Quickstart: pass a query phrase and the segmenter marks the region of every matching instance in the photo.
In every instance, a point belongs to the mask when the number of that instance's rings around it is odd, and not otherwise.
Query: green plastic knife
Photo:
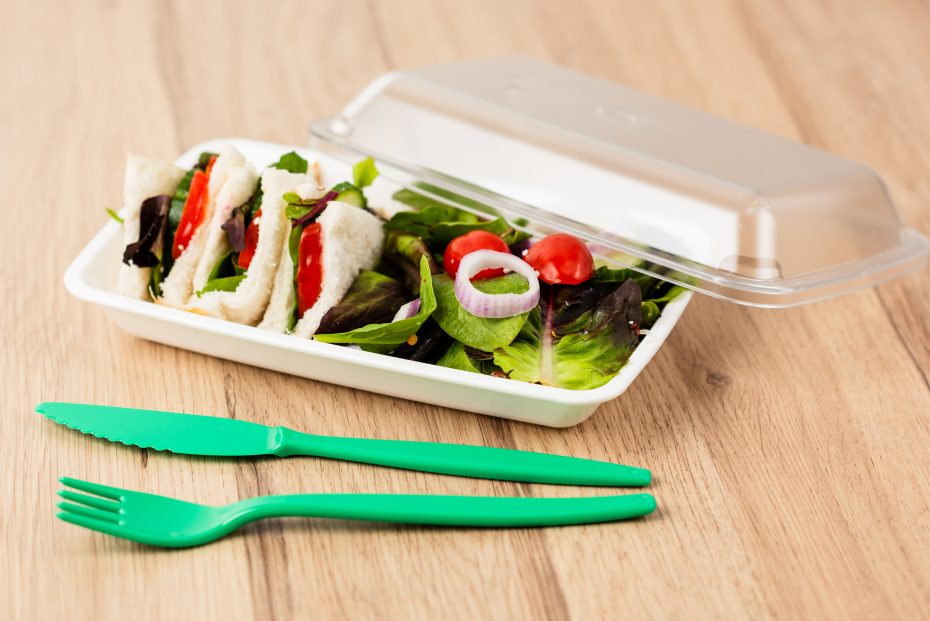
[[[283,457],[298,455],[312,456],[429,472],[478,478],[541,483],[610,486],[646,486],[652,478],[649,470],[614,463],[525,451],[455,444],[321,436],[302,433],[280,426],[272,427],[235,419],[86,404],[47,402],[35,407],[38,412],[60,424],[97,437],[139,447],[185,454],[234,457],[268,455]]]

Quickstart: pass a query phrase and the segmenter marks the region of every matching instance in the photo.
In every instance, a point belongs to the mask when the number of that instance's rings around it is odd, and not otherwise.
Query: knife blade
[[[325,436],[306,434],[281,426],[271,426],[235,419],[140,409],[75,403],[46,402],[36,406],[36,411],[57,423],[95,437],[138,447],[191,455],[237,457],[271,455],[282,457],[301,455],[320,457],[443,474],[500,480],[544,483],[611,486],[647,486],[652,478],[649,470],[615,463],[542,453],[470,445]]]

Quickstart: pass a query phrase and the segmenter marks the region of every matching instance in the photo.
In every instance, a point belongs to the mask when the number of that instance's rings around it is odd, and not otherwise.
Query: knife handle
[[[231,506],[227,520],[230,525],[237,527],[245,523],[264,518],[303,516],[433,525],[481,527],[536,527],[596,523],[636,518],[653,512],[657,505],[652,495],[640,494],[567,498],[535,498],[371,494],[321,494],[266,496],[248,499]]]
[[[468,445],[394,440],[366,439],[309,435],[279,426],[274,432],[274,445],[269,452],[279,456],[306,455],[420,471],[487,479],[540,483],[603,486],[644,486],[649,484],[651,476],[650,470],[608,462],[533,452]]]

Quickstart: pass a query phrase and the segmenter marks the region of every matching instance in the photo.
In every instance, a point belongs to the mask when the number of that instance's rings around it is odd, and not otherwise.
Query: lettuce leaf
[[[369,157],[356,163],[353,167],[353,176],[354,186],[359,189],[366,187],[372,184],[375,179],[380,175],[373,158]]]
[[[307,173],[308,169],[308,162],[294,151],[292,151],[281,156],[277,162],[270,166],[274,168],[287,171],[292,173],[303,174]]]
[[[411,336],[415,335],[423,324],[433,313],[436,309],[437,303],[432,284],[432,278],[428,262],[424,256],[420,263],[420,272],[421,276],[420,291],[421,306],[419,312],[412,317],[392,323],[379,323],[371,324],[346,332],[330,334],[317,334],[313,337],[320,342],[342,344],[357,344],[364,350],[385,353],[408,341]]]
[[[207,282],[201,290],[196,293],[197,297],[201,297],[203,293],[214,291],[219,291],[234,292],[245,277],[245,274],[240,274],[238,275],[214,279]]]
[[[394,279],[379,273],[365,270],[359,274],[342,300],[325,314],[317,331],[318,334],[335,333],[350,331],[370,324],[390,322],[401,306],[407,301],[406,291],[403,285]]]
[[[492,374],[496,372],[500,373],[501,371],[493,362],[493,358],[488,358],[485,356],[477,356],[473,354],[484,352],[477,352],[468,348],[456,340],[446,351],[443,355],[436,363],[438,366],[442,366],[480,374]]]
[[[122,262],[130,266],[159,268],[160,258],[154,251],[155,243],[165,227],[166,219],[170,207],[171,199],[170,195],[158,195],[145,199],[142,203],[140,209],[140,233],[138,241],[128,244],[124,250]]]
[[[454,293],[454,282],[448,275],[442,274],[434,277],[433,281],[437,302],[437,307],[434,318],[441,328],[452,337],[465,345],[483,351],[490,352],[499,347],[510,344],[520,332],[527,318],[527,313],[500,319],[493,319],[477,317],[463,308]],[[513,293],[524,293],[528,288],[528,284],[524,278],[516,273],[494,278],[474,281],[474,286],[481,291],[492,294]]]
[[[529,238],[529,234],[515,228],[500,217],[483,220],[473,213],[451,206],[404,188],[393,195],[394,200],[416,207],[417,211],[399,211],[384,226],[389,231],[399,231],[422,238],[433,251],[441,252],[449,242],[456,237],[475,230],[484,230],[500,236],[508,246],[519,243]]]
[[[638,343],[639,326],[642,320],[640,288],[634,280],[628,280],[612,292],[600,297],[594,306],[574,318],[569,310],[577,311],[577,306],[566,302],[569,298],[577,293],[577,288],[545,287],[540,305],[531,312],[521,332],[513,342],[494,351],[494,361],[511,379],[577,390],[592,389],[605,384],[617,374],[627,361]]]

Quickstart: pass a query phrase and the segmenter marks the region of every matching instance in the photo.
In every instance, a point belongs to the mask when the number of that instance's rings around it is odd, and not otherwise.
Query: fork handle
[[[263,518],[299,516],[417,524],[475,527],[535,527],[580,524],[615,521],[638,517],[651,513],[657,507],[652,495],[642,494],[565,498],[542,498],[374,494],[306,494],[256,497],[233,505],[237,510],[229,520],[237,525]]]
[[[271,452],[277,456],[307,455],[436,473],[497,480],[558,484],[616,486],[644,486],[649,484],[652,475],[649,470],[615,463],[543,453],[458,444],[321,436],[301,433],[279,426],[275,431]]]

